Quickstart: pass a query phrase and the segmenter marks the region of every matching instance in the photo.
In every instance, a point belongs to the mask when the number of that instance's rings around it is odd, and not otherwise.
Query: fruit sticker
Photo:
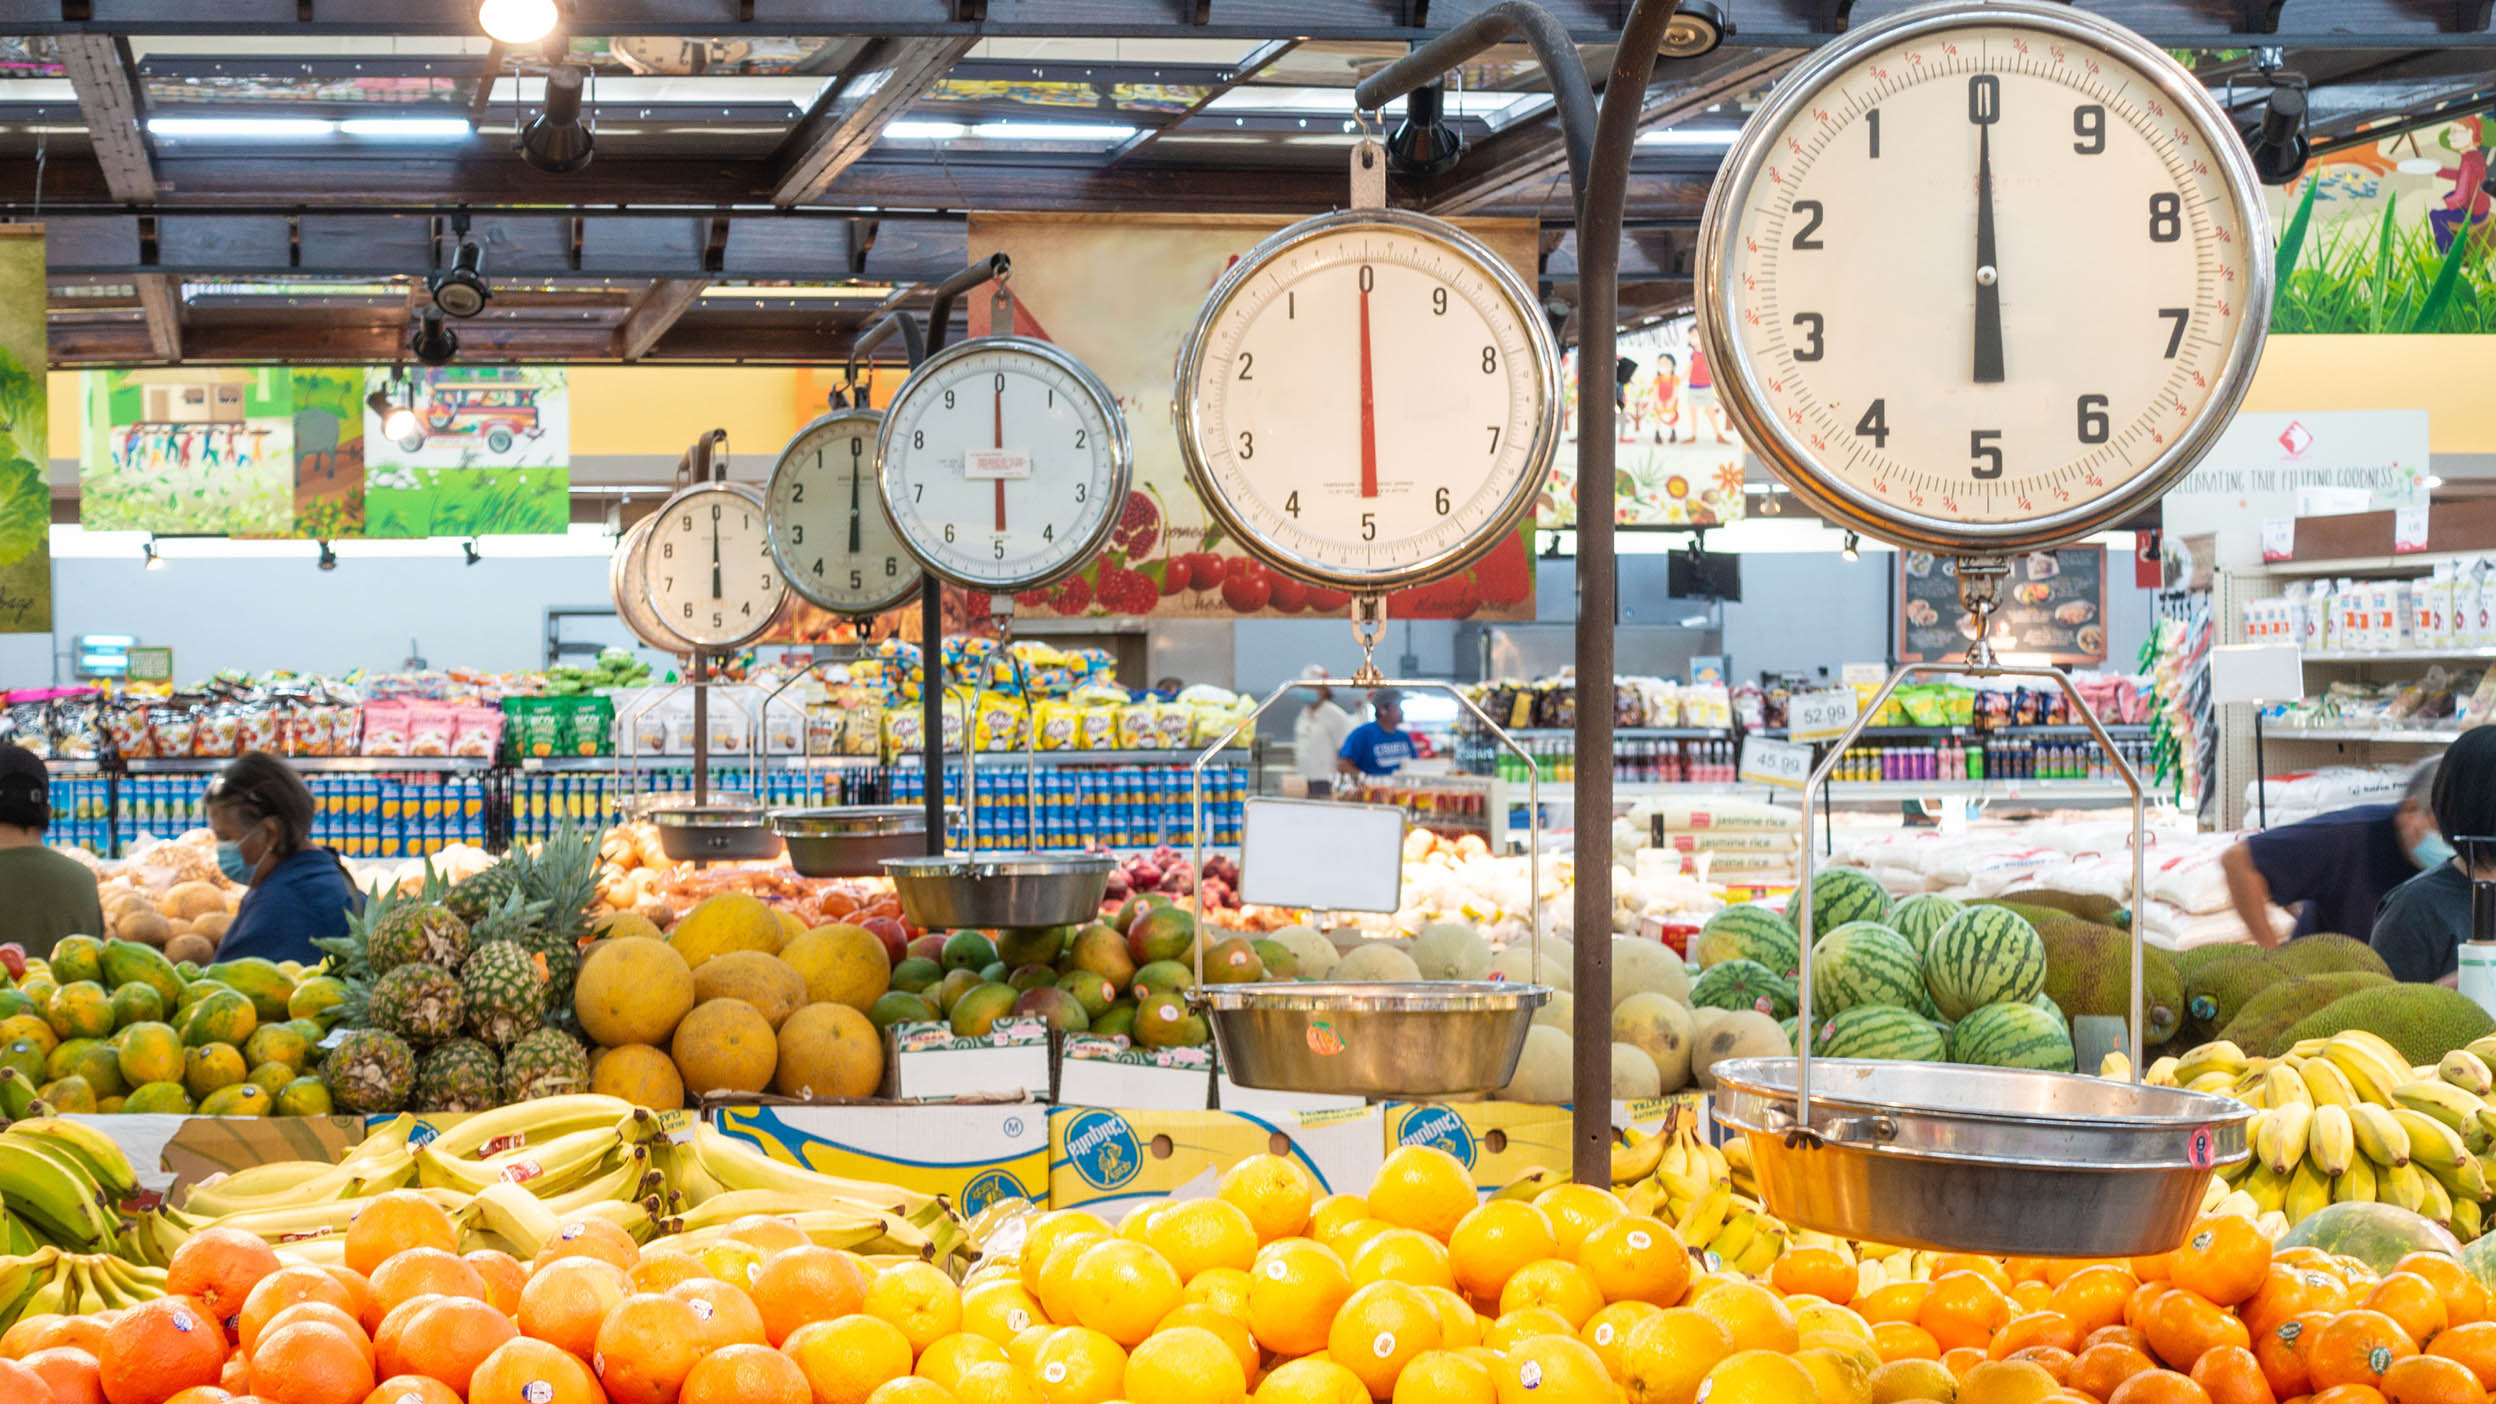
[[[2196,1169],[2210,1169],[2215,1162],[2215,1139],[2211,1128],[2206,1126],[2195,1129],[2188,1143],[2188,1162]]]
[[[1311,1051],[1321,1056],[1334,1056],[1344,1052],[1346,1047],[1331,1021],[1319,1020],[1311,1024],[1305,1035],[1307,1044]]]

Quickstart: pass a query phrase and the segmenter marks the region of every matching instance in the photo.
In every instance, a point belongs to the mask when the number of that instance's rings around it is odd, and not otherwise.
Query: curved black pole
[[[856,384],[860,360],[868,356],[874,348],[898,335],[903,339],[906,365],[913,369],[925,359],[927,348],[916,318],[907,311],[898,310],[884,314],[852,339],[845,372],[845,383]]]
[[[926,349],[929,354],[942,350],[950,338],[950,323],[954,303],[962,293],[988,282],[1004,279],[1010,271],[1010,257],[999,251],[937,283],[930,311]],[[992,327],[991,334],[1004,334]]]
[[[1526,0],[1501,0],[1362,81],[1353,91],[1357,109],[1371,112],[1424,86],[1478,54],[1513,37],[1522,37],[1533,50],[1550,83],[1560,120],[1573,191],[1581,204],[1589,184],[1597,121],[1595,101],[1575,45],[1564,26],[1540,5]]]

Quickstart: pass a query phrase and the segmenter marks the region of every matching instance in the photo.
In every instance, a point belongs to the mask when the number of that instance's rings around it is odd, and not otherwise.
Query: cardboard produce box
[[[1144,1049],[1117,1038],[1072,1033],[1061,1041],[1055,1101],[1061,1105],[1200,1112],[1211,1106],[1212,1049],[1202,1046]]]
[[[1023,1097],[1046,1099],[1051,1094],[1053,1062],[1048,1025],[1036,1018],[1000,1020],[986,1036],[959,1036],[942,1023],[907,1023],[894,1025],[886,1034],[887,1065],[882,1091],[891,1100],[903,1102],[943,1102]]]
[[[1465,1165],[1484,1198],[1539,1170],[1565,1180],[1572,1170],[1573,1111],[1569,1107],[1510,1102],[1388,1103],[1384,1109],[1387,1150],[1406,1145],[1429,1145],[1448,1152]],[[1688,1091],[1664,1098],[1612,1103],[1610,1121],[1615,1130],[1633,1126],[1650,1135],[1668,1129],[1674,1117],[1697,1117],[1702,1135],[1710,1133],[1706,1094]]]
[[[1113,1222],[1136,1203],[1167,1198],[1203,1198],[1213,1194],[1221,1174],[1247,1156],[1268,1152],[1292,1158],[1311,1174],[1322,1193],[1365,1193],[1385,1157],[1381,1115],[1375,1107],[1269,1119],[1228,1112],[1059,1107],[1049,1114],[1049,1179],[1051,1208],[1088,1208]]]
[[[935,1105],[817,1102],[725,1105],[712,1111],[716,1129],[752,1144],[771,1157],[825,1174],[894,1185],[913,1191],[943,1196],[965,1215],[974,1215],[999,1200],[1022,1197],[1043,1208],[1049,1207],[1049,1140],[1047,1107],[1031,1102]]]

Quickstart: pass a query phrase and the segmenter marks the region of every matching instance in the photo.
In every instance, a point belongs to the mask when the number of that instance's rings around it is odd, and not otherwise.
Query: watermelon
[[[1745,904],[1728,907],[1711,916],[1688,946],[1692,957],[1702,970],[1737,958],[1755,962],[1777,974],[1790,974],[1799,970],[1799,935],[1783,914],[1763,905]]]
[[[1858,921],[1885,922],[1890,914],[1891,902],[1886,890],[1866,872],[1858,869],[1832,868],[1814,875],[1809,888],[1814,938],[1848,923]]]
[[[1813,1050],[1816,1055],[1835,1058],[1942,1061],[1946,1043],[1938,1027],[1909,1009],[1891,1005],[1860,1005],[1845,1011],[1820,1025]]]
[[[1906,898],[1892,910],[1888,925],[1907,939],[1920,955],[1928,948],[1931,936],[1951,916],[1963,909],[1962,904],[1955,899],[1936,893],[1925,893]]]
[[[1754,961],[1736,958],[1707,969],[1690,988],[1691,1005],[1736,1011],[1757,1010],[1779,1020],[1796,1014],[1796,993],[1794,984]]]
[[[2311,1247],[2331,1255],[2352,1257],[2381,1273],[2389,1273],[2398,1261],[2412,1252],[2429,1252],[2456,1258],[2484,1282],[2492,1274],[2472,1249],[2463,1249],[2448,1230],[2421,1215],[2390,1203],[2354,1201],[2331,1204],[2299,1220],[2278,1242],[2278,1248]],[[2496,1234],[2474,1240],[2474,1246],[2496,1244]]]
[[[1982,1006],[1998,1002],[2023,1003],[2041,990],[2047,969],[2043,943],[2034,926],[2017,914],[1999,906],[1970,907],[1949,918],[1933,935],[1924,955],[1923,979],[1938,1015],[1953,1022]]]
[[[1948,1042],[1951,1061],[1978,1065],[2068,1072],[2074,1069],[2075,1054],[2068,1027],[2055,1015],[2024,1001],[1989,1003],[1969,1013],[1954,1026]]]
[[[1866,921],[1844,924],[1815,941],[1812,961],[1814,1016],[1823,1020],[1860,1005],[1909,1006],[1922,985],[1921,965],[1916,950],[1901,934],[1880,924]]]

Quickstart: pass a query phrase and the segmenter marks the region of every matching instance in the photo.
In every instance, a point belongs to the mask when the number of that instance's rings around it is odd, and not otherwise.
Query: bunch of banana
[[[1710,1144],[1697,1130],[1696,1118],[1676,1117],[1661,1131],[1614,1146],[1615,1189],[1634,1214],[1664,1219],[1686,1247],[1711,1254],[1723,1267],[1754,1275],[1761,1273],[1796,1239],[1796,1232],[1768,1213],[1753,1195],[1737,1189],[1737,1172],[1732,1153]],[[1633,1183],[1618,1179],[1623,1168],[1644,1170]],[[1737,1142],[1734,1150],[1744,1152],[1743,1170],[1747,1170],[1747,1151]]]
[[[84,1314],[123,1309],[165,1295],[165,1271],[128,1262],[110,1253],[78,1254],[46,1246],[24,1255],[0,1256],[0,1330],[31,1314]]]
[[[2258,1109],[2246,1125],[2251,1158],[2221,1171],[2234,1207],[2260,1218],[2276,1211],[2289,1225],[2336,1202],[2388,1202],[2442,1223],[2466,1242],[2488,1227],[2496,1166],[2496,1080],[2488,1061],[2496,1056],[2496,1035],[2448,1053],[2433,1067],[2411,1067],[2387,1041],[2363,1030],[2302,1041],[2279,1059],[2247,1058],[2230,1043],[2207,1044],[2152,1066],[2149,1079],[2233,1096]]]
[[[889,1254],[941,1258],[968,1250],[964,1223],[940,1198],[883,1184],[843,1179],[774,1158],[748,1143],[699,1123],[681,1136],[650,1148],[667,1188],[664,1207],[693,1246],[717,1236],[738,1218],[758,1214],[790,1218],[816,1242],[870,1256]]]
[[[8,1210],[0,1219],[0,1249],[22,1257],[44,1246],[80,1251],[108,1248],[123,1231],[117,1206],[138,1188],[136,1173],[125,1153],[107,1136],[90,1126],[49,1116],[13,1122],[0,1135],[0,1196]]]

